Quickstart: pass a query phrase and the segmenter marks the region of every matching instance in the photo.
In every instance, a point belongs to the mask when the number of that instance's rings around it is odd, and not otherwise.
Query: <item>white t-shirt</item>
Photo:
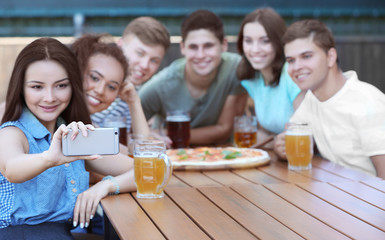
[[[376,171],[372,162],[370,156],[385,154],[385,95],[375,87],[367,83],[358,80],[357,75],[354,71],[348,71],[343,74],[347,80],[343,87],[332,97],[325,101],[321,102],[315,97],[311,91],[308,91],[302,103],[292,117],[290,121],[305,121],[310,123],[314,138],[318,148],[322,156],[327,159],[338,164],[356,169],[372,175],[376,175]]]

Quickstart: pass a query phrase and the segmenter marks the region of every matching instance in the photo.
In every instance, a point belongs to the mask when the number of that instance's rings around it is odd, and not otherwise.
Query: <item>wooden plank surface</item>
[[[121,239],[303,239],[385,239],[385,181],[334,164],[327,161],[316,159],[313,169],[308,171],[289,171],[286,163],[273,158],[271,165],[247,169],[208,171],[175,171],[165,191],[166,195],[163,199],[151,200],[133,198],[134,193],[107,197],[101,201],[107,216]]]
[[[235,185],[240,184],[249,184],[253,183],[249,181],[234,173],[230,171],[204,171],[203,174],[208,177],[221,184],[227,186]]]
[[[316,181],[325,182],[329,182],[348,181],[353,181],[339,175],[334,174],[336,173],[331,173],[320,168],[313,166],[311,170],[307,171],[298,171],[298,173],[307,177],[315,180]]]
[[[269,175],[255,168],[251,168],[253,169],[246,169],[232,170],[232,172],[254,183],[260,184],[279,183],[283,183],[283,181],[279,179]]]
[[[199,188],[199,190],[220,208],[260,239],[304,239],[295,233],[275,219],[232,190],[226,187],[207,187],[205,188]]]
[[[330,182],[345,181],[349,180],[354,181],[378,181],[382,179],[342,166],[321,158],[315,155],[312,160],[313,169],[306,171],[298,171],[298,173],[309,178],[315,180],[313,181]],[[284,181],[292,183],[301,182],[310,182],[304,179],[299,178],[292,174],[290,174],[291,171],[283,171],[282,168],[287,168],[287,162],[279,160],[273,162],[268,166],[258,168],[269,174],[274,174],[273,176],[279,178]],[[289,172],[289,174],[286,173]]]
[[[211,186],[222,186],[221,184],[215,181],[207,176],[203,174],[199,171],[175,171],[174,170],[173,175],[178,178],[185,183],[192,187]]]
[[[356,197],[382,209],[383,210],[385,210],[385,193],[377,190],[373,188],[366,185],[352,182],[351,183],[347,182],[340,182],[336,183],[330,183],[342,190],[352,195],[356,196]],[[385,182],[382,182],[383,185],[385,185]]]
[[[178,178],[173,175],[170,179],[166,187],[190,187],[190,186]]]
[[[351,169],[337,164],[336,164],[327,160],[324,160],[318,157],[314,157],[312,160],[312,164],[317,167],[325,170],[329,172],[354,181],[372,181],[370,180],[378,181],[382,179]]]
[[[167,195],[161,199],[137,199],[138,202],[154,223],[164,235],[168,239],[173,240],[186,239],[194,239],[198,240],[211,239],[179,208]]]
[[[163,235],[159,231],[153,223],[147,216],[131,195],[132,194],[121,194],[119,195],[110,196],[105,198],[101,200],[102,206],[106,203],[109,207],[104,209],[104,213],[106,214],[118,235],[121,240],[129,239],[146,240],[146,239],[151,240],[165,239]]]
[[[183,209],[188,216],[199,226],[204,229],[209,236],[214,239],[219,239],[223,240],[227,239],[231,240],[238,239],[246,240],[247,239],[257,239],[257,237],[253,236],[249,231],[241,226],[231,217],[224,212],[194,188],[167,188],[167,193],[172,200],[175,201],[178,206]]]
[[[291,183],[304,182],[308,182],[317,181],[314,179],[310,178],[306,176],[301,173],[294,171],[288,171],[287,166],[288,165],[284,164],[277,162],[277,163],[266,166],[260,167],[259,170],[284,182]],[[308,170],[309,173],[312,170]]]
[[[0,102],[6,101],[5,100],[6,94],[10,77],[11,77],[13,66],[14,68],[15,61],[17,56],[21,50],[24,46],[25,45],[0,45],[0,98]]]
[[[231,188],[242,195],[254,204],[287,227],[304,238],[309,239],[349,239],[348,237],[342,234],[331,227],[314,218],[299,208],[292,205],[291,201],[287,201],[269,190],[263,186],[257,185],[240,185]],[[300,198],[304,198],[308,201],[312,201],[313,199],[310,194],[302,190],[302,195],[294,194],[293,195]],[[270,184],[267,186],[291,186],[295,186],[290,184]],[[322,211],[318,205],[317,207],[318,211]]]
[[[385,181],[383,180],[379,181],[363,181],[363,183],[376,189],[385,193]]]
[[[362,200],[354,196],[355,193],[360,192],[360,195],[365,195],[369,198],[373,198],[377,197],[376,193],[382,193],[375,190],[375,192],[364,191],[360,191],[360,185],[364,186],[363,184],[357,183],[350,183],[346,183],[355,190],[350,193],[348,192],[344,192],[344,190],[339,189],[329,184],[311,183],[313,184],[297,184],[304,189],[308,191],[342,210],[383,231],[385,230],[385,212],[377,207]],[[339,183],[337,185],[341,186],[343,184]],[[381,197],[384,199],[385,195]]]
[[[385,233],[344,211],[327,202],[336,203],[345,200],[340,191],[333,191],[327,183],[301,183],[303,184],[297,184],[305,189],[302,189],[292,184],[276,184],[264,185],[269,189],[289,202],[326,224],[332,227],[350,237],[356,239],[367,239],[368,236],[373,236],[373,239],[385,239]],[[317,196],[322,194],[329,199],[325,202]],[[356,210],[360,207],[360,205],[353,209]],[[376,211],[372,211],[371,214],[376,213]],[[323,232],[320,229],[319,232]]]

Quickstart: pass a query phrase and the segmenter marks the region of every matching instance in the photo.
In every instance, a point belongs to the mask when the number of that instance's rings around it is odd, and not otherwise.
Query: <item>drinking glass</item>
[[[163,190],[167,184],[171,176],[172,170],[172,164],[171,162],[165,153],[166,151],[166,146],[164,142],[159,140],[136,140],[134,143],[134,169],[135,181],[137,188],[137,192],[136,196],[139,198],[162,198],[164,195]]]
[[[182,111],[169,111],[171,112],[167,112],[167,116],[166,120],[167,124],[167,134],[172,141],[172,143],[171,147],[175,149],[178,148],[186,148],[189,146],[190,138],[190,116],[188,112]]]
[[[136,140],[140,140],[151,139],[150,137],[142,134],[129,134],[128,141],[128,146],[127,144],[128,150],[128,156],[132,158],[134,158],[134,143]]]
[[[312,168],[311,160],[313,156],[313,139],[309,124],[310,123],[298,122],[288,123],[288,127],[285,136],[285,140],[286,154],[288,161],[288,168],[291,170],[307,170]]]
[[[257,118],[254,116],[236,116],[234,120],[234,142],[237,147],[246,148],[250,147],[255,144],[257,143]]]
[[[108,128],[112,127],[117,128],[119,128],[119,142],[123,145],[127,146],[128,143],[127,138],[127,134],[126,117],[122,116],[107,116],[104,120],[104,127]]]

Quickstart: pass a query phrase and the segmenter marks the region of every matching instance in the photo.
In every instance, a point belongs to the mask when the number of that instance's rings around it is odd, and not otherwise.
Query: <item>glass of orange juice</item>
[[[288,127],[285,136],[285,140],[286,154],[288,161],[288,168],[291,170],[307,170],[312,168],[311,160],[313,156],[313,139],[309,124],[304,122],[293,122],[288,124]]]
[[[157,140],[152,140],[148,139],[146,140],[138,140],[134,141],[134,169],[135,181],[137,188],[137,192],[136,196],[139,198],[162,198],[164,195],[163,190],[167,184],[171,176],[172,170],[172,164],[171,162],[165,153],[166,151],[166,145],[163,141]]]
[[[255,144],[257,143],[257,118],[254,116],[236,116],[234,119],[234,142],[237,147],[246,148],[250,147]]]

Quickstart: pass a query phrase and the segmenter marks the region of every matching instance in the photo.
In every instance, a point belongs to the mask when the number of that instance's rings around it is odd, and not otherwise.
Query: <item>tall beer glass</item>
[[[189,146],[190,138],[190,116],[188,112],[182,111],[169,111],[171,112],[167,112],[167,119],[166,117],[167,125],[167,134],[172,141],[172,145],[171,147],[175,149],[178,148],[186,148]]]
[[[139,198],[162,198],[164,195],[163,190],[167,184],[171,176],[172,170],[172,164],[171,162],[165,153],[166,149],[166,145],[163,141],[155,140],[136,140],[134,143],[134,169],[135,181],[137,188],[137,192],[136,196]]]
[[[308,123],[295,122],[293,123],[289,123],[288,128],[286,132],[285,139],[286,154],[288,161],[288,168],[291,170],[307,170],[312,168],[311,160],[313,156],[313,139],[311,131]]]

